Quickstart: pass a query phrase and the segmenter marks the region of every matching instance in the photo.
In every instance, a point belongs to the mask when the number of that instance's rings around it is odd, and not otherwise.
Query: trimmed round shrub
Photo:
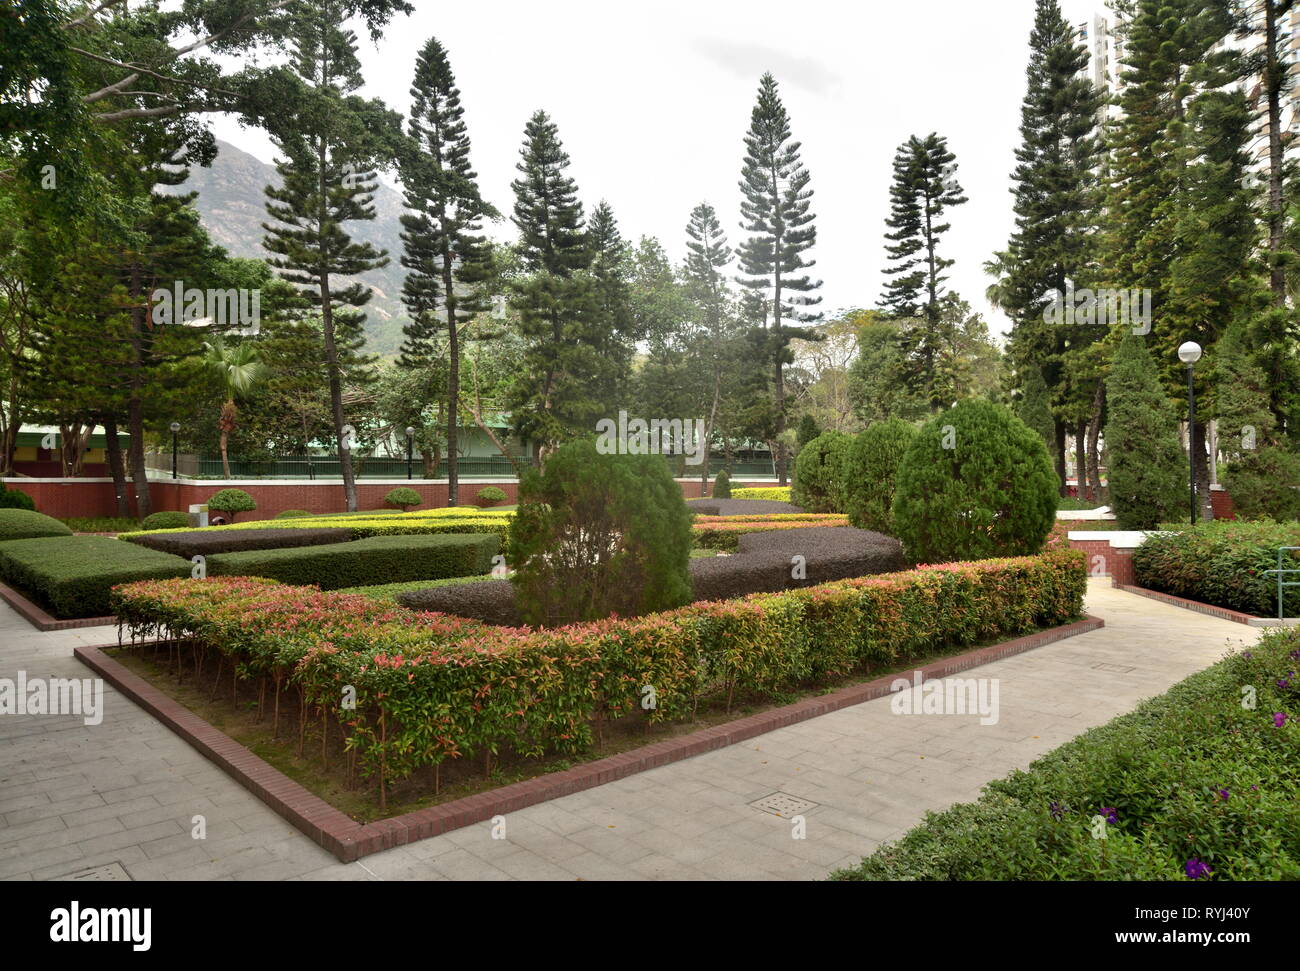
[[[508,497],[505,491],[495,486],[488,486],[479,490],[476,496],[477,502],[481,505],[488,506],[504,502]]]
[[[293,509],[283,511],[277,514],[274,519],[304,518],[313,516],[314,514],[305,510],[300,510]]]
[[[233,522],[237,513],[256,510],[256,503],[252,496],[243,490],[230,488],[232,489],[222,489],[210,498],[207,505],[210,512],[214,511],[228,513],[230,521]]]
[[[507,558],[523,616],[528,623],[553,625],[608,617],[612,614],[628,616],[677,607],[691,601],[689,566],[693,520],[680,490],[662,456],[601,454],[593,440],[579,440],[565,444],[549,457],[543,471],[528,469],[520,483],[518,511],[510,522]]]
[[[161,511],[152,514],[145,518],[141,524],[141,530],[183,529],[190,527],[191,523],[187,513],[176,511]]]
[[[732,498],[732,490],[728,472],[724,469],[715,478],[711,494],[713,499],[727,499]]]
[[[1300,519],[1300,456],[1275,446],[1270,446],[1246,453],[1222,470],[1222,482],[1232,498],[1237,517],[1248,520],[1269,519],[1280,521],[1295,521]]]
[[[16,508],[0,508],[0,541],[53,537],[64,537],[73,535],[73,531],[62,522],[31,510]]]
[[[833,431],[820,434],[801,449],[795,463],[792,481],[792,501],[809,512],[828,513],[843,511],[842,480],[842,469],[853,439],[844,433]]]
[[[384,500],[386,504],[400,507],[404,513],[412,507],[420,505],[423,500],[419,493],[410,487],[399,487],[393,489],[385,495]]]
[[[925,563],[1030,555],[1040,551],[1054,523],[1058,484],[1044,441],[1007,408],[983,399],[968,399],[930,421],[917,433],[899,468],[892,510],[896,533],[913,561]]]
[[[845,511],[851,524],[860,529],[877,531],[892,536],[895,531],[892,509],[898,470],[907,451],[916,435],[916,427],[900,419],[890,419],[872,425],[854,438],[844,462],[841,486]]]
[[[20,490],[1,488],[0,493],[0,509],[11,508],[35,511],[35,503],[31,496]]]

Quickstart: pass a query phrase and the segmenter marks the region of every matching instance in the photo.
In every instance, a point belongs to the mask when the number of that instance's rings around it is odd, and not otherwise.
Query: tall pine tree
[[[343,7],[339,0],[318,0],[303,4],[291,24],[292,72],[301,89],[305,109],[279,116],[272,134],[283,157],[277,164],[283,187],[266,187],[267,211],[275,222],[263,225],[268,234],[263,245],[275,257],[269,260],[321,316],[325,370],[329,387],[334,428],[348,511],[357,510],[357,489],[343,399],[344,372],[365,367],[366,360],[359,356],[364,315],[357,310],[368,302],[372,292],[360,282],[341,284],[338,277],[351,277],[388,264],[387,254],[366,243],[355,243],[342,225],[347,221],[373,219],[374,162],[394,150],[398,134],[396,117],[379,103],[365,100],[353,93],[363,85],[354,33],[343,28]]]
[[[882,303],[891,317],[919,319],[919,323],[904,330],[905,350],[912,365],[909,382],[928,399],[932,410],[947,406],[936,380],[936,365],[943,343],[944,271],[954,264],[938,254],[939,243],[951,225],[941,221],[948,209],[968,201],[956,178],[956,159],[943,136],[932,133],[923,139],[913,136],[899,148],[894,161],[894,180],[891,186],[891,214],[886,223],[893,232],[886,233],[888,265],[884,272],[890,277]]]
[[[403,287],[403,300],[412,320],[405,328],[400,363],[406,369],[427,371],[442,359],[437,337],[446,332],[447,394],[446,433],[449,507],[458,505],[458,418],[460,358],[462,325],[487,307],[480,286],[489,274],[487,242],[480,232],[483,218],[493,212],[482,199],[470,161],[470,140],[463,118],[460,94],[444,46],[432,37],[418,56],[412,90],[413,102],[408,124],[411,146],[400,162],[407,214],[402,216],[404,254],[400,262],[408,271]]]
[[[821,314],[804,309],[818,304],[822,298],[811,295],[822,283],[801,272],[816,264],[804,256],[816,243],[815,215],[810,211],[811,200],[810,175],[800,159],[801,143],[793,140],[788,114],[780,98],[775,78],[768,72],[761,77],[756,105],[752,111],[741,178],[743,229],[750,234],[739,246],[740,285],[767,296],[766,305],[770,320],[766,344],[773,375],[774,418],[773,441],[777,477],[781,485],[787,484],[787,448],[782,436],[786,423],[784,366],[793,359],[789,349],[790,339],[817,339],[813,331],[806,327],[783,326],[783,319],[803,324],[819,322]]]

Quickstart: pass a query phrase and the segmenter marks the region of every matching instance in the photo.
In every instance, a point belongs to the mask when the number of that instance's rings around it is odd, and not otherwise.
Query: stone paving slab
[[[171,732],[111,688],[105,688],[103,724],[89,727],[73,716],[6,716],[0,719],[0,880],[58,879],[91,867],[117,863],[136,880],[719,880],[819,879],[906,832],[928,811],[976,798],[981,787],[1220,659],[1229,647],[1252,644],[1261,631],[1113,589],[1107,580],[1090,580],[1087,611],[1104,619],[1107,627],[969,670],[962,677],[998,679],[1001,691],[998,724],[982,725],[977,715],[896,715],[885,697],[764,734],[748,741],[511,813],[501,840],[486,822],[343,864],[318,847]],[[115,641],[113,627],[39,633],[0,604],[0,677],[88,677],[91,673],[71,656],[74,647]],[[795,839],[795,822],[749,804],[778,791],[817,804],[803,813],[804,839]],[[194,816],[206,821],[206,839],[193,838]]]

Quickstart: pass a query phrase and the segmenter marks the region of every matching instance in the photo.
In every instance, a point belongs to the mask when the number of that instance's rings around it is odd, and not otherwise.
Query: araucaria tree
[[[329,385],[332,415],[348,511],[357,509],[357,491],[351,453],[352,437],[347,429],[343,405],[344,370],[362,363],[355,355],[364,316],[355,310],[368,302],[372,292],[358,281],[338,287],[337,277],[351,277],[388,264],[387,255],[367,243],[355,243],[343,227],[344,222],[373,219],[374,163],[393,154],[399,134],[396,116],[381,104],[353,94],[362,84],[355,34],[341,27],[344,7],[338,0],[303,3],[291,24],[292,72],[301,89],[298,110],[277,115],[271,132],[283,157],[277,164],[283,187],[267,187],[269,222],[264,247],[275,256],[270,261],[321,316],[326,374]]]
[[[1096,387],[1072,387],[1064,356],[1068,348],[1076,349],[1104,334],[1104,329],[1047,322],[1043,301],[1053,294],[1064,294],[1068,283],[1083,288],[1094,248],[1098,197],[1098,169],[1102,146],[1097,130],[1104,98],[1086,74],[1088,53],[1075,28],[1062,14],[1057,0],[1038,0],[1034,26],[1030,38],[1030,56],[1013,180],[1015,227],[1002,261],[994,264],[1000,275],[999,302],[1013,322],[1008,344],[1009,362],[1016,375],[1015,388],[1038,407],[1039,389],[1030,383],[1045,383],[1048,409],[1068,395],[1091,404]],[[1047,440],[1064,491],[1067,422],[1052,411]],[[1030,427],[1039,428],[1037,414]]]
[[[615,331],[601,307],[591,268],[593,253],[575,183],[565,172],[570,163],[555,125],[543,110],[529,118],[517,168],[521,176],[511,184],[515,194],[513,221],[521,234],[517,252],[526,275],[516,283],[512,305],[519,315],[519,330],[527,345],[523,364],[509,400],[516,435],[531,442],[538,460],[560,442],[594,428],[623,370],[622,336]],[[614,238],[606,232],[605,242],[612,243]]]
[[[441,366],[440,334],[446,330],[447,396],[446,434],[449,506],[458,504],[458,423],[459,373],[462,325],[487,307],[478,287],[489,276],[488,251],[480,232],[482,220],[492,209],[482,200],[470,162],[470,141],[464,121],[460,97],[444,46],[432,37],[418,56],[412,89],[413,103],[407,129],[411,141],[400,162],[408,214],[401,216],[405,251],[400,263],[409,270],[403,286],[403,300],[412,320],[405,328],[400,363],[405,368],[424,371]]]
[[[804,309],[818,304],[822,298],[811,295],[822,283],[801,272],[816,264],[804,256],[816,243],[815,215],[810,211],[811,200],[810,175],[800,159],[801,143],[793,140],[788,114],[779,96],[775,79],[769,72],[761,78],[757,100],[745,140],[746,150],[741,179],[743,229],[751,235],[739,245],[740,284],[765,297],[768,321],[766,347],[772,369],[775,428],[773,445],[778,479],[783,486],[788,482],[787,447],[781,436],[786,424],[784,366],[792,360],[789,348],[790,339],[817,339],[811,328],[784,326],[783,321],[805,324],[820,321],[821,314]]]
[[[946,278],[943,272],[954,264],[938,254],[938,243],[951,226],[941,220],[948,209],[968,201],[956,179],[956,157],[943,137],[933,132],[923,139],[912,135],[896,152],[889,218],[886,249],[889,264],[884,271],[889,278],[881,306],[894,318],[917,318],[919,323],[905,330],[906,352],[913,365],[912,384],[926,395],[932,410],[946,404],[935,385],[936,363],[942,344],[942,300]]]

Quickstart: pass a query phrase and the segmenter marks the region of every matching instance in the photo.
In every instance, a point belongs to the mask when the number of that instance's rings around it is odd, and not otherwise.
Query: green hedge
[[[1014,637],[1078,617],[1087,581],[1084,554],[1062,550],[1034,557],[963,564],[837,582],[818,587],[689,606],[633,619],[611,619],[550,630],[497,628],[445,615],[395,610],[364,597],[255,583],[250,577],[139,584],[117,591],[118,612],[137,637],[158,632],[192,639],[231,658],[245,677],[287,680],[303,689],[306,702],[334,713],[362,769],[392,780],[446,759],[511,749],[524,756],[580,752],[591,744],[596,718],[616,718],[642,709],[643,686],[654,686],[656,704],[644,714],[651,721],[694,718],[701,700],[779,695],[812,682],[963,646]],[[340,683],[357,687],[356,709],[339,710]]]
[[[499,543],[493,535],[431,535],[427,536],[384,536],[344,543],[286,549],[271,549],[217,554],[207,558],[207,571],[210,576],[253,576],[274,579],[285,583],[318,586],[323,590],[483,574],[490,571]]]
[[[1265,571],[1276,569],[1278,547],[1300,546],[1300,523],[1280,523],[1265,520],[1252,522],[1212,521],[1151,535],[1134,551],[1133,562],[1138,586],[1262,617],[1277,617],[1277,579]],[[1286,588],[1284,601],[1287,617],[1300,616],[1300,587]],[[1284,561],[1283,568],[1300,568],[1300,558],[1291,552]],[[1287,576],[1287,580],[1300,579],[1300,574]]]
[[[72,535],[72,530],[67,526],[56,519],[27,509],[11,508],[0,508],[0,542],[49,537],[67,537]]]
[[[0,482],[0,508],[14,508],[35,511],[35,503],[31,496],[20,490],[6,488]]]
[[[986,789],[978,801],[931,814],[898,842],[882,847],[859,866],[832,874],[836,880],[981,880],[1004,881],[1081,880],[1300,880],[1300,816],[1296,808],[1300,785],[1300,677],[1300,630],[1271,631],[1255,646],[1183,681],[1165,694],[1145,702],[1134,711],[1086,733]],[[1253,709],[1242,706],[1242,686],[1253,685],[1258,693]],[[1104,824],[1094,822],[1103,809],[1112,810]],[[1104,827],[1105,839],[1094,838],[1093,827]],[[1210,873],[1199,873],[1195,861],[1208,865]]]
[[[140,525],[142,530],[183,529],[191,528],[191,523],[188,513],[176,511],[160,511],[147,516]]]
[[[135,581],[189,576],[192,564],[181,558],[119,541],[111,537],[70,535],[0,542],[0,577],[49,610],[54,616],[65,619],[104,616],[110,613],[110,591],[113,585]]]

